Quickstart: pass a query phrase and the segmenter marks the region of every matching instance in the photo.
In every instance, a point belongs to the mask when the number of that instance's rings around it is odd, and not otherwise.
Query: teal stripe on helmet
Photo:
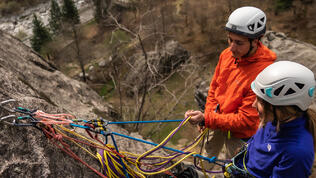
[[[272,88],[270,87],[265,89],[265,93],[268,97],[272,98]]]
[[[314,93],[315,87],[311,87],[313,88],[310,88],[308,92],[310,97],[313,97],[314,95]]]

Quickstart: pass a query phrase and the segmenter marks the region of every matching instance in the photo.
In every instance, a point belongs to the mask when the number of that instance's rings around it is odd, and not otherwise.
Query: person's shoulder
[[[231,56],[231,52],[229,47],[225,49],[221,52],[221,56],[227,56],[227,55]]]

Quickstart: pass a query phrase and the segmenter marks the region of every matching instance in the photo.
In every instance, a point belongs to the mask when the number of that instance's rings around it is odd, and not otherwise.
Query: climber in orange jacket
[[[255,100],[256,96],[252,91],[250,87],[251,83],[262,70],[269,65],[274,62],[276,58],[276,54],[270,50],[259,41],[266,31],[266,15],[260,9],[253,7],[243,7],[235,10],[230,16],[226,25],[229,47],[222,52],[215,70],[209,89],[204,113],[197,111],[189,110],[185,113],[185,117],[191,116],[190,124],[198,124],[203,127],[207,127],[213,130],[211,137],[206,142],[205,148],[208,156],[217,156],[225,144],[226,151],[224,150],[226,158],[232,158],[236,151],[243,143],[240,139],[247,139],[256,133],[259,123],[259,119],[257,110],[251,106]]]

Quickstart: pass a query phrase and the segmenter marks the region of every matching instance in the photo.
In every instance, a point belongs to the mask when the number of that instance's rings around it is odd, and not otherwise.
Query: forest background
[[[185,111],[189,109],[199,109],[194,99],[194,90],[203,83],[208,85],[217,62],[220,52],[227,47],[226,33],[224,27],[230,13],[235,9],[242,6],[255,6],[266,12],[268,20],[267,30],[285,33],[289,37],[316,45],[316,6],[314,0],[225,0],[221,1],[211,0],[143,0],[133,1],[93,0],[92,2],[95,13],[95,18],[83,24],[78,21],[64,21],[54,30],[51,25],[44,27],[47,31],[49,38],[40,43],[40,48],[34,49],[62,72],[71,77],[85,82],[117,110],[113,120],[159,120],[182,119]],[[161,76],[153,71],[156,67],[149,61],[152,53],[158,54],[158,60],[166,56],[166,44],[172,40],[177,42],[190,53],[190,58],[165,75]],[[178,123],[172,124],[145,124],[125,126],[129,131],[137,131],[147,138],[159,141],[167,135]],[[46,1],[44,0],[1,0],[0,5],[0,15],[8,16],[20,13],[24,9]],[[176,146],[181,147],[192,139],[197,133],[186,131],[195,129],[187,125],[173,141]],[[144,70],[138,73],[140,81],[129,81],[128,76],[132,74],[138,63],[135,57],[147,61]],[[65,14],[65,0],[59,3],[61,13]],[[73,13],[69,19],[77,18]],[[39,18],[38,25],[42,27]],[[35,39],[36,43],[41,39]]]

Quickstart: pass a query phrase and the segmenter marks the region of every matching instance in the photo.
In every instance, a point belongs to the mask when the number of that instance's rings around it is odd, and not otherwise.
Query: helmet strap
[[[252,50],[253,50],[253,46],[252,45],[253,39],[248,38],[250,45],[249,49],[247,53],[248,54],[246,54],[243,56],[241,57],[248,57]]]

